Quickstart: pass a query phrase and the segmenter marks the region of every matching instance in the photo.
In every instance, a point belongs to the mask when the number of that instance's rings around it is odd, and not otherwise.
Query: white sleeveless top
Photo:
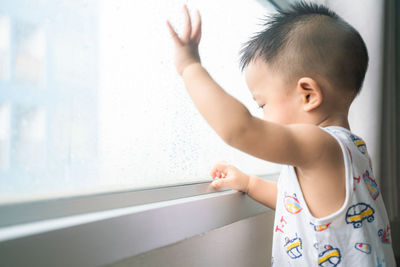
[[[371,162],[364,141],[343,127],[335,126],[330,126],[325,128],[321,128],[333,136],[340,144],[345,162],[346,184],[346,195],[345,202],[339,210],[323,218],[316,218],[312,216],[306,204],[293,166],[283,166],[277,185],[278,191],[275,215],[272,256],[272,266],[303,266],[307,267],[322,266],[349,266],[354,267],[358,266],[369,267],[386,266],[391,267],[396,265],[391,244],[389,220],[377,182],[374,176]]]

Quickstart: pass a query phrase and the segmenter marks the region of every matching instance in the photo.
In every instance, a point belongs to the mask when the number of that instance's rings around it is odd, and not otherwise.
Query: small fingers
[[[176,44],[182,45],[182,43],[179,37],[176,32],[173,28],[169,21],[167,20],[166,22],[170,32],[172,38]]]
[[[221,178],[225,178],[226,177],[226,173],[225,173],[221,171],[216,171],[216,177]]]
[[[191,25],[191,21],[188,9],[186,5],[186,3],[183,7],[186,19],[185,28],[182,37],[185,42],[189,41],[191,35],[192,29]]]
[[[199,44],[201,37],[201,18],[200,13],[197,9],[196,14],[196,21],[193,32],[192,33],[191,39],[194,39],[195,43],[198,44]]]
[[[212,182],[211,185],[215,188],[217,189],[223,186],[223,181],[221,180],[216,180]]]
[[[213,187],[217,189],[223,187],[230,187],[232,184],[232,179],[228,178],[224,179],[222,179],[214,180],[211,184]]]
[[[216,179],[218,180],[215,180],[210,184],[215,188],[223,187],[225,184],[226,180],[224,179]]]
[[[213,179],[216,177],[223,178],[225,178],[227,174],[229,165],[226,161],[220,161],[215,164],[214,165],[210,171],[210,174]]]

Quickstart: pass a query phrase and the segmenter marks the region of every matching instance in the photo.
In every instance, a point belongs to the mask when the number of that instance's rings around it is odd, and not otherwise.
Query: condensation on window
[[[226,160],[245,172],[258,175],[279,172],[279,166],[253,157],[227,145],[205,121],[193,104],[173,63],[173,45],[165,21],[170,20],[180,33],[183,28],[182,4],[187,3],[192,14],[196,8],[201,12],[203,24],[200,51],[202,62],[215,80],[229,93],[245,104],[254,116],[262,116],[245,83],[244,76],[239,69],[239,48],[259,28],[259,19],[273,10],[259,1],[178,1],[85,0],[41,1],[14,0],[7,1],[0,8],[0,202],[21,201],[43,198],[142,188],[210,181],[209,170],[216,161]]]
[[[5,14],[1,14],[0,12],[0,80],[4,81],[8,81],[10,74],[10,17]]]
[[[0,172],[4,172],[8,170],[10,166],[10,105],[8,104],[4,104],[0,105]]]

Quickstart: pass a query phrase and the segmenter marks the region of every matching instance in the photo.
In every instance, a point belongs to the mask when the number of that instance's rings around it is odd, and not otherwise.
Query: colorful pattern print
[[[356,191],[356,182],[357,184],[360,183],[361,178],[360,177],[360,176],[357,177],[353,177],[353,191]]]
[[[275,232],[279,231],[283,233],[284,233],[284,230],[283,229],[287,223],[283,216],[282,216],[280,221],[281,225],[280,223],[281,228],[279,227],[279,223],[276,224]]]
[[[379,191],[377,183],[375,181],[370,175],[367,169],[366,171],[363,175],[363,179],[371,196],[375,201],[378,196],[379,196]]]
[[[284,201],[284,205],[287,211],[292,214],[296,214],[302,211],[302,208],[299,201],[298,200],[295,193],[293,196],[287,195],[285,193]]]
[[[356,249],[364,253],[369,254],[371,253],[371,248],[370,244],[366,243],[355,243],[355,249]]]
[[[360,228],[362,225],[363,220],[367,220],[368,222],[372,222],[374,219],[374,214],[375,212],[373,208],[369,205],[365,203],[359,203],[349,207],[346,214],[346,218],[345,219],[347,224],[352,224],[354,228]]]
[[[324,267],[333,267],[338,265],[341,261],[341,256],[340,251],[338,248],[334,248],[330,245],[325,245],[324,247],[324,251],[321,252],[318,256],[318,262],[319,266]]]
[[[314,231],[319,232],[321,232],[327,229],[331,223],[331,222],[327,224],[316,225],[311,222],[310,221],[311,226],[312,224],[314,228]]]
[[[356,146],[361,153],[365,155],[367,151],[366,144],[362,139],[356,136],[351,134],[350,137],[352,141]]]
[[[301,238],[296,235],[296,237],[292,239],[290,239],[287,237],[285,238],[285,242],[286,242],[284,246],[285,249],[290,258],[294,259],[298,258],[302,256],[302,242]]]
[[[382,267],[386,266],[385,260],[383,259],[382,258],[382,262],[378,256],[377,258],[377,266],[375,267]]]
[[[386,244],[390,244],[390,226],[388,225],[384,231],[384,229],[380,229],[378,232],[378,236],[379,236],[382,243]]]

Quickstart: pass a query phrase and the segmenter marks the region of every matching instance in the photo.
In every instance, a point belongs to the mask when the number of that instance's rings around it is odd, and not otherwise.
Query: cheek
[[[294,119],[294,115],[295,113],[293,109],[293,105],[290,104],[289,101],[285,100],[280,100],[282,101],[277,101],[273,103],[275,104],[268,105],[266,110],[264,111],[264,115],[265,119],[274,122],[282,124],[288,124],[293,123]]]

